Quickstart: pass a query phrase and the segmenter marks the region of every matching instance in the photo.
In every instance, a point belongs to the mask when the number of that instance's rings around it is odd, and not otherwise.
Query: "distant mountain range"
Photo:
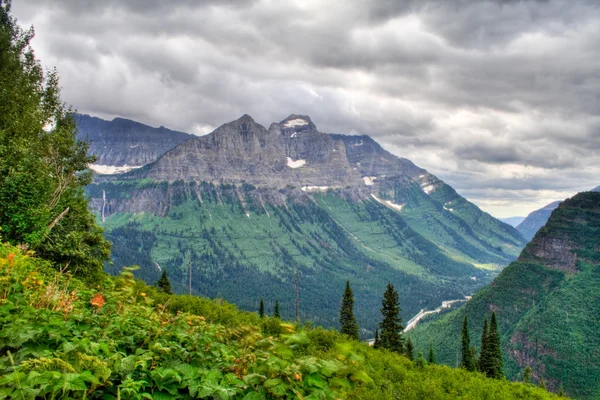
[[[516,229],[528,240],[531,240],[539,229],[545,225],[553,210],[557,208],[562,201],[556,201],[549,204],[538,210],[534,211],[527,216],[523,221],[516,225]],[[591,190],[593,192],[600,192],[600,186],[599,186]]]
[[[508,224],[514,227],[515,227],[521,223],[527,217],[516,216],[514,217],[502,218],[498,218],[499,220]]]
[[[443,300],[464,298],[492,279],[503,266],[516,258],[526,241],[514,228],[481,211],[445,183],[408,160],[394,156],[369,137],[320,133],[308,116],[292,115],[266,129],[246,114],[202,137],[180,135],[161,127],[163,134],[184,141],[177,146],[174,139],[160,148],[161,140],[150,140],[148,154],[129,152],[132,141],[123,142],[110,124],[135,126],[136,122],[108,121],[95,135],[114,147],[101,155],[104,165],[138,165],[147,159],[155,161],[123,174],[98,175],[87,190],[92,206],[105,227],[107,237],[113,241],[113,260],[106,270],[116,274],[124,265],[141,265],[138,275],[151,283],[158,279],[161,269],[166,268],[176,291],[226,298],[249,310],[256,310],[261,297],[265,299],[267,311],[278,298],[284,318],[294,319],[295,283],[298,276],[301,318],[326,326],[337,326],[340,298],[346,280],[350,280],[356,297],[356,314],[365,336],[371,335],[378,321],[382,292],[389,281],[398,288],[405,319],[421,309],[439,305]],[[132,134],[140,145],[145,133]],[[174,147],[157,156],[169,144]]]
[[[74,118],[77,125],[79,139],[91,141],[90,153],[97,155],[97,160],[90,168],[97,172],[106,174],[124,172],[140,167],[156,160],[161,155],[193,136],[189,134],[170,130],[163,127],[155,128],[133,121],[121,118],[116,118],[110,121],[82,114],[75,114]]]
[[[600,207],[600,193],[584,192],[562,202],[553,212],[544,227],[540,229],[515,262],[506,267],[493,282],[479,291],[464,306],[433,321],[416,327],[410,332],[418,348],[425,349],[433,342],[441,362],[455,366],[464,315],[468,316],[471,332],[471,342],[478,346],[484,316],[489,318],[492,311],[497,313],[504,352],[505,371],[509,379],[521,379],[525,366],[532,367],[535,382],[544,379],[548,388],[556,392],[561,383],[569,395],[582,399],[600,399],[600,319]]]

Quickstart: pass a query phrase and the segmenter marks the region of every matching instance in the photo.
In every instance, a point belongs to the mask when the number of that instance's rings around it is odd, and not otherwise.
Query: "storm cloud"
[[[246,113],[265,126],[292,113],[309,115],[322,132],[369,134],[394,154],[410,159],[455,187],[460,193],[496,216],[523,215],[554,200],[600,185],[600,7],[597,1],[576,0],[520,1],[397,1],[329,0],[275,1],[271,0],[149,1],[30,0],[13,2],[13,11],[23,25],[35,25],[34,48],[45,66],[57,66],[63,88],[63,99],[81,112],[108,118],[119,116],[201,135]]]

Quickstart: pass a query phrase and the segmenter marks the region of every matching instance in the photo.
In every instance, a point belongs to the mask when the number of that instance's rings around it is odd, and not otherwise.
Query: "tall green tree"
[[[405,353],[406,357],[410,359],[412,362],[414,359],[414,346],[412,342],[410,337],[409,336],[406,342],[405,351]]]
[[[488,337],[489,333],[487,317],[486,319],[485,317],[483,325],[481,339],[481,345],[480,354],[478,362],[478,370],[483,373],[485,373],[489,367],[488,354]]]
[[[404,328],[399,315],[400,309],[398,294],[394,287],[391,283],[388,283],[382,302],[382,306],[381,311],[383,318],[382,322],[380,324],[380,347],[388,349],[399,353],[403,353],[403,341],[402,332]]]
[[[34,29],[22,30],[11,15],[11,0],[0,0],[0,226],[3,240],[16,244],[26,244],[40,256],[52,261],[57,268],[93,279],[101,274],[104,261],[108,259],[110,252],[110,243],[103,238],[102,231],[97,225],[84,196],[83,187],[91,182],[91,172],[85,172],[95,158],[86,156],[90,144],[76,139],[76,129],[71,110],[61,102],[57,71],[44,72],[30,45]]]
[[[379,330],[380,329],[376,329],[375,334],[373,347],[376,349],[380,348]]]
[[[428,354],[427,361],[429,364],[436,364],[436,358],[433,346],[433,343],[430,343],[429,350]]]
[[[281,318],[280,312],[278,299],[276,299],[274,308],[273,317],[278,319],[282,319]]]
[[[463,320],[461,349],[462,353],[461,362],[461,367],[469,371],[475,371],[475,363],[470,343],[470,337],[468,327],[468,320],[466,315]]]
[[[156,286],[159,290],[167,294],[173,294],[172,288],[170,282],[168,278],[166,269],[163,269],[162,272],[161,276],[158,281],[157,280]]]
[[[491,319],[488,340],[488,346],[489,368],[486,372],[488,376],[498,379],[504,379],[503,364],[503,360],[500,336],[498,329],[496,313],[493,311]]]
[[[264,318],[265,314],[265,311],[263,298],[261,298],[260,301],[259,310],[259,314],[260,318]]]
[[[347,335],[353,339],[358,340],[359,338],[359,327],[353,312],[354,302],[353,292],[352,292],[349,281],[347,281],[346,286],[343,297],[340,313],[340,324],[341,328],[340,332]]]
[[[531,383],[532,372],[532,368],[528,365],[529,366],[526,366],[523,372],[523,383],[527,384]]]

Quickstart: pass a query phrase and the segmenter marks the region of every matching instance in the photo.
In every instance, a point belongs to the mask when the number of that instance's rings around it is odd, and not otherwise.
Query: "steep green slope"
[[[254,313],[243,313],[228,304],[195,297],[167,295],[134,280],[129,270],[115,278],[103,278],[90,287],[74,278],[57,273],[47,262],[23,253],[21,249],[0,244],[0,399],[66,398],[71,399],[234,399],[257,400],[295,398],[316,399],[417,399],[551,399],[556,397],[535,387],[489,379],[481,375],[442,366],[413,364],[407,358],[353,341],[335,332],[299,327],[269,318],[261,319]]]
[[[160,272],[155,264],[168,269],[175,291],[188,293],[191,271],[192,293],[213,297],[223,297],[245,309],[256,310],[261,296],[266,300],[267,310],[271,310],[275,299],[279,299],[284,317],[293,318],[295,297],[294,278],[298,266],[301,303],[301,317],[326,326],[336,326],[339,312],[339,289],[348,278],[352,283],[357,301],[357,317],[362,327],[373,331],[377,322],[380,299],[386,284],[390,281],[399,287],[405,319],[417,313],[421,309],[439,305],[442,300],[460,298],[469,294],[491,277],[488,271],[480,270],[469,264],[450,259],[437,247],[410,228],[398,213],[371,199],[360,201],[345,200],[337,193],[308,195],[292,191],[285,195],[297,200],[275,205],[260,202],[259,192],[252,188],[176,183],[170,185],[128,181],[102,183],[88,187],[88,192],[95,198],[104,196],[110,203],[104,208],[113,213],[104,222],[108,238],[113,241],[113,264],[106,267],[109,272],[118,273],[123,266],[135,263],[143,267],[136,273],[150,283],[158,279]],[[162,197],[172,203],[162,216],[147,212],[132,213],[114,212],[119,205],[129,210],[128,202],[143,203],[142,193],[152,199],[152,204],[162,204]]]
[[[467,315],[471,324],[472,342],[478,347],[483,318],[496,310],[504,350],[506,375],[511,379],[519,379],[525,366],[532,366],[535,379],[544,378],[550,388],[556,390],[561,383],[573,397],[589,399],[600,398],[598,383],[600,375],[600,193],[585,192],[565,201],[552,214],[547,223],[527,246],[517,261],[508,266],[492,283],[478,292],[464,306],[433,321],[416,327],[410,334],[420,348],[426,348],[430,342],[435,344],[439,357],[444,363],[455,365],[463,316]]]

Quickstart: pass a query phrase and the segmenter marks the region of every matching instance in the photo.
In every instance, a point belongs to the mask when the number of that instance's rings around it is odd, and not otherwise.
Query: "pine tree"
[[[524,369],[523,374],[523,383],[527,384],[531,383],[532,370],[530,366],[529,365]]]
[[[403,353],[403,344],[402,331],[404,328],[401,323],[401,319],[399,315],[400,309],[398,294],[391,283],[388,283],[382,302],[381,312],[383,317],[383,320],[380,325],[381,330],[380,337],[380,347],[388,349],[399,353]]]
[[[488,355],[488,324],[487,319],[485,317],[482,331],[480,356],[478,362],[478,370],[483,373],[487,373],[486,372],[489,366]]]
[[[161,276],[158,281],[157,280],[156,286],[159,290],[167,294],[173,294],[173,293],[170,282],[168,278],[166,269],[163,269]]]
[[[475,371],[475,365],[471,348],[470,341],[470,337],[468,327],[468,320],[466,315],[463,320],[462,337],[462,350],[461,367],[469,371]]]
[[[425,365],[425,360],[423,359],[423,355],[421,351],[418,351],[417,357],[414,363],[417,368],[423,368]]]
[[[544,378],[541,378],[539,384],[539,388],[546,390],[546,386]]]
[[[359,327],[354,315],[353,311],[353,307],[354,303],[353,293],[350,287],[349,281],[347,281],[340,312],[340,322],[341,328],[340,332],[347,335],[351,338],[357,340],[359,339]]]
[[[414,347],[410,337],[409,337],[406,342],[405,350],[405,354],[407,358],[409,358],[412,362],[414,359]]]
[[[380,348],[379,330],[377,329],[376,328],[375,334],[373,348],[377,349]]]
[[[280,314],[279,305],[278,299],[276,299],[275,304],[273,315],[273,317],[279,319],[281,318]]]
[[[564,390],[563,384],[561,383],[559,387],[558,394],[559,397],[565,397],[566,395],[565,391]]]
[[[428,354],[427,361],[429,364],[436,364],[436,359],[432,343],[430,343],[429,350]]]
[[[66,107],[60,97],[59,77],[55,70],[46,73],[29,45],[34,35],[33,29],[22,30],[11,15],[11,0],[0,0],[0,228],[2,240],[14,244],[26,244],[40,257],[50,261],[58,269],[72,273],[91,281],[102,277],[104,261],[110,257],[110,246],[89,207],[83,188],[91,182],[92,176],[87,165],[94,163],[95,157],[87,155],[90,143],[76,139],[77,130],[71,109]]]
[[[259,310],[259,314],[260,318],[264,318],[265,313],[264,310],[264,302],[262,297],[260,300]]]
[[[488,338],[488,346],[489,368],[487,375],[497,379],[504,379],[502,350],[500,336],[498,330],[496,315],[494,311],[492,314]]]

